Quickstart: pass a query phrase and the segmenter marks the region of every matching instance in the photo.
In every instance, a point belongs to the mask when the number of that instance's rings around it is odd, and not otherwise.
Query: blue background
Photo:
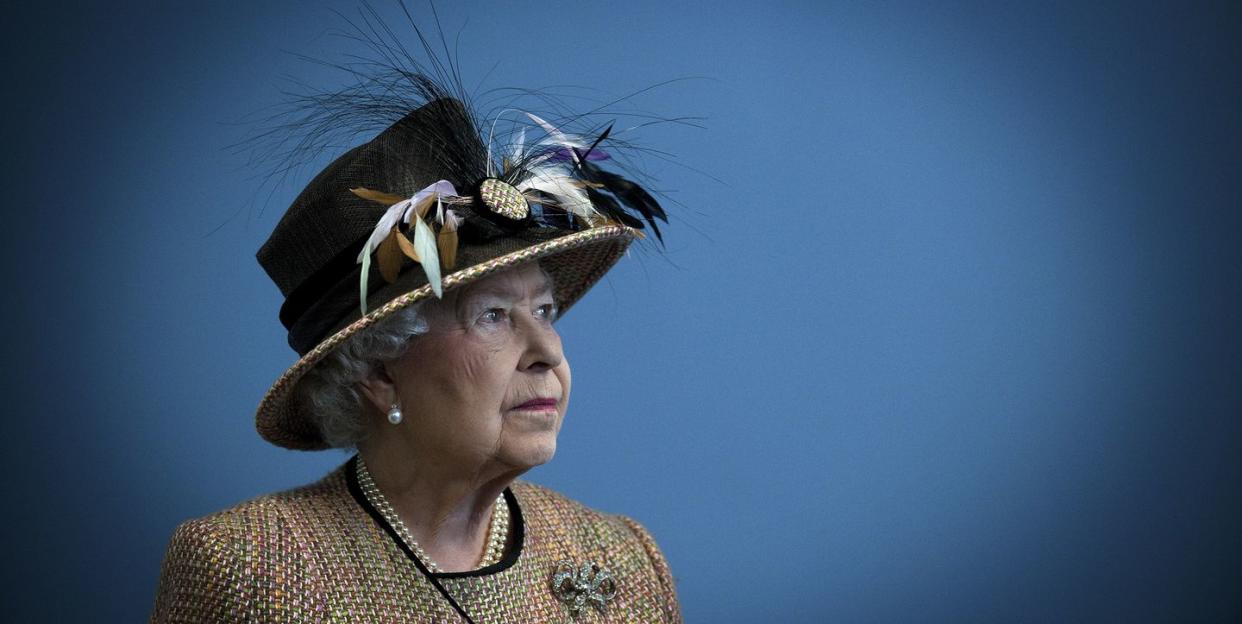
[[[600,99],[691,76],[639,96],[634,104],[667,116],[704,115],[706,130],[668,124],[645,129],[644,144],[674,153],[679,164],[645,162],[676,204],[666,254],[634,253],[560,323],[576,383],[557,459],[528,476],[591,505],[637,517],[656,535],[674,569],[685,615],[692,622],[1206,621],[1238,618],[1242,533],[1242,262],[1238,180],[1242,175],[1242,15],[1238,4],[1049,6],[553,1],[439,6],[467,81],[488,87],[582,85]],[[134,2],[33,10],[6,17],[4,262],[6,349],[6,610],[15,621],[140,621],[149,614],[164,548],[176,523],[261,494],[314,480],[346,459],[340,452],[306,454],[269,447],[253,432],[253,411],[266,387],[294,360],[276,316],[281,299],[252,256],[314,167],[264,191],[246,157],[227,147],[248,135],[247,117],[281,100],[286,75],[320,86],[340,79],[289,54],[335,59],[356,48],[326,32],[342,26],[331,7],[353,14],[354,4],[302,1],[234,4]]]

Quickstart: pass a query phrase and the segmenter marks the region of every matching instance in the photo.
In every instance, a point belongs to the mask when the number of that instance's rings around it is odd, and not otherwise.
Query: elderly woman
[[[353,448],[357,454],[315,484],[262,497],[181,525],[173,535],[164,564],[152,622],[420,622],[681,621],[672,576],[661,552],[643,527],[627,517],[599,513],[547,489],[517,480],[526,470],[551,460],[570,398],[571,374],[554,322],[614,264],[643,227],[665,217],[656,202],[636,184],[600,166],[608,132],[587,138],[570,135],[534,114],[523,116],[544,139],[527,141],[525,130],[505,146],[494,145],[467,106],[422,83],[427,97],[369,142],[345,153],[319,174],[293,203],[258,256],[286,297],[280,315],[300,359],[271,387],[257,413],[257,429],[267,441],[291,449]]]

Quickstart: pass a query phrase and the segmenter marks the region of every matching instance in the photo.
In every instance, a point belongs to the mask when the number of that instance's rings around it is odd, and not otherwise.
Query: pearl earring
[[[401,423],[403,416],[402,412],[398,405],[394,403],[388,412],[387,417],[389,422],[394,425]]]

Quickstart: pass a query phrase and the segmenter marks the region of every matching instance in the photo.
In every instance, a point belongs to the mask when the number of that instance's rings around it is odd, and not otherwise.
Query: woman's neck
[[[374,445],[361,444],[359,453],[377,488],[426,554],[442,571],[452,572],[476,569],[485,548],[495,500],[517,475],[502,473],[483,474],[483,470],[449,466],[444,462],[413,462],[408,453],[399,453]]]

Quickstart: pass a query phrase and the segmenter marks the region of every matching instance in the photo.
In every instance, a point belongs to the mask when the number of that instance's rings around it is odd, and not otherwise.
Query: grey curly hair
[[[364,433],[361,416],[361,401],[356,385],[378,367],[404,353],[410,339],[428,331],[429,327],[420,302],[397,312],[348,339],[303,377],[294,391],[294,399],[305,407],[320,431],[321,436],[331,448],[353,449],[363,439]]]

